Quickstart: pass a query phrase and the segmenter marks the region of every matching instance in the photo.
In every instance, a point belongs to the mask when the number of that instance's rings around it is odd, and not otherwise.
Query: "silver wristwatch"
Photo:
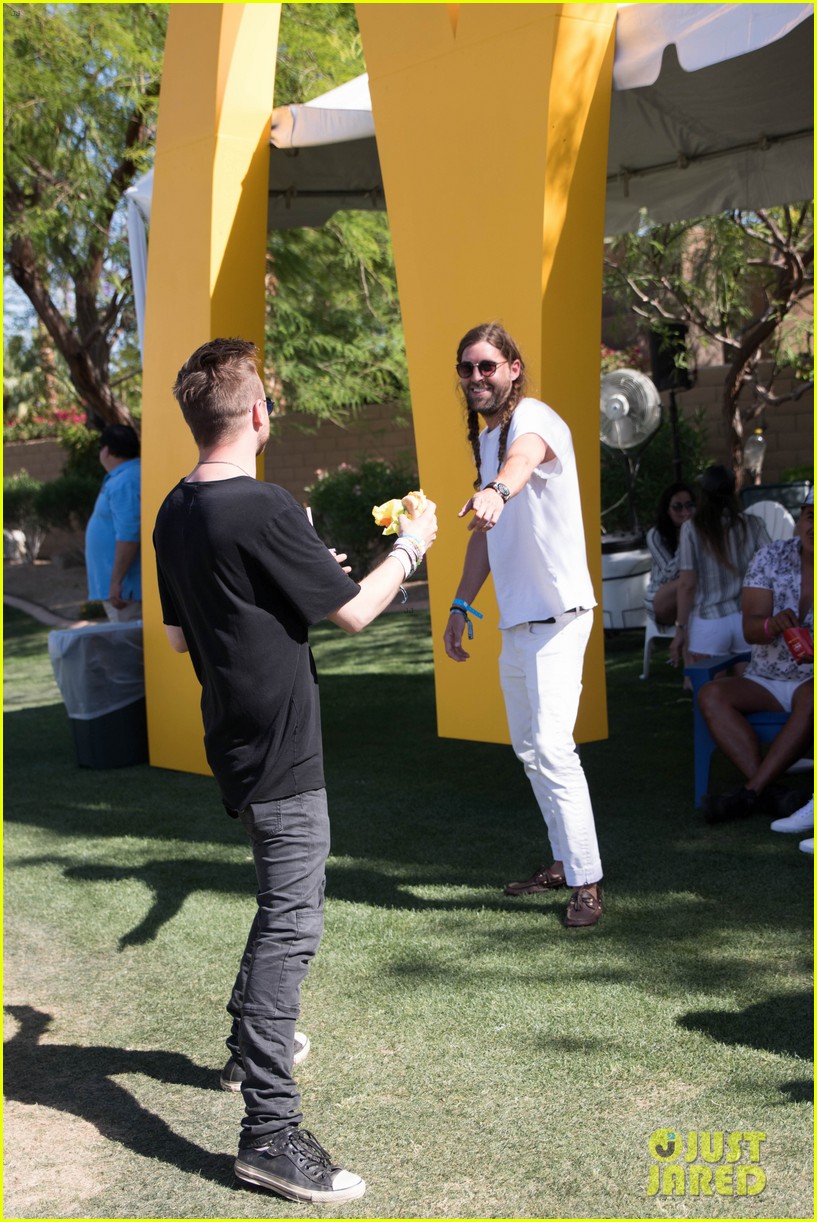
[[[496,481],[492,481],[485,485],[483,490],[492,489],[496,491],[501,496],[503,503],[507,503],[511,495],[510,489],[503,483]]]

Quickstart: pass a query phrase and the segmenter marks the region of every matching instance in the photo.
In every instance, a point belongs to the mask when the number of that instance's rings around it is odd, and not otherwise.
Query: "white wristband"
[[[388,557],[396,559],[400,563],[403,570],[403,575],[404,579],[408,579],[412,572],[414,567],[410,558],[406,551],[402,548],[395,547],[388,553]]]

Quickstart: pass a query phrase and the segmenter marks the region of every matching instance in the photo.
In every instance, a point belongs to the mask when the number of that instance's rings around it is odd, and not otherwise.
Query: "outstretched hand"
[[[468,525],[468,530],[484,532],[490,531],[499,519],[505,507],[505,503],[502,496],[494,489],[487,488],[478,491],[471,497],[458,513],[458,517],[462,518],[471,512],[474,516]]]

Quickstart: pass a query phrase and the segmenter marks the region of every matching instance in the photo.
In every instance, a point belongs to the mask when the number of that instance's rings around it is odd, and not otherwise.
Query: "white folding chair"
[[[653,642],[657,639],[673,640],[675,632],[674,625],[660,625],[647,613],[646,620],[643,667],[640,679],[644,680],[648,679]]]
[[[771,541],[786,540],[793,536],[795,525],[794,519],[784,505],[777,501],[769,500],[753,502],[746,508],[745,512],[761,518],[766,526]]]

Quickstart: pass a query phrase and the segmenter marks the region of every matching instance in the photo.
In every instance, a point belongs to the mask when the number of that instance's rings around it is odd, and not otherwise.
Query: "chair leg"
[[[716,745],[696,700],[694,714],[694,801],[696,809],[701,807],[702,799],[708,788],[711,761]]]
[[[652,646],[654,642],[654,638],[645,631],[645,639],[643,663],[642,672],[640,676],[640,680],[646,680],[649,675]]]

